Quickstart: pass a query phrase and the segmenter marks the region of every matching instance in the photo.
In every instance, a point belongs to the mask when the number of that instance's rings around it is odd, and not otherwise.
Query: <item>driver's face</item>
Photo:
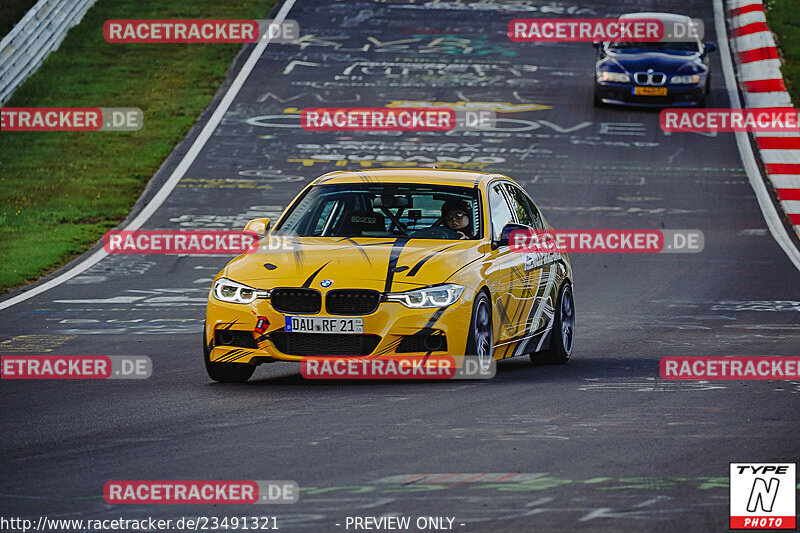
[[[445,222],[448,227],[454,230],[459,230],[465,228],[468,224],[469,220],[467,214],[460,210],[456,210],[450,211],[445,215]]]

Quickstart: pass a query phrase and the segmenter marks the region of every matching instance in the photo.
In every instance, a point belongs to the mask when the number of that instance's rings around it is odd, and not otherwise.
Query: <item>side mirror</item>
[[[526,225],[514,223],[508,223],[502,228],[499,240],[498,240],[493,243],[496,247],[505,246],[509,246],[509,239],[511,232],[519,230],[531,231],[534,229]]]
[[[249,221],[243,231],[256,233],[258,235],[265,235],[268,228],[270,224],[270,218],[262,218],[258,219],[254,219]]]
[[[593,42],[592,43],[593,47],[597,50],[598,56],[599,58],[603,58],[606,57],[606,56],[604,48],[604,42],[595,41]]]
[[[713,52],[717,50],[717,46],[716,43],[712,42],[708,42],[704,43],[704,51],[705,53],[709,53]]]

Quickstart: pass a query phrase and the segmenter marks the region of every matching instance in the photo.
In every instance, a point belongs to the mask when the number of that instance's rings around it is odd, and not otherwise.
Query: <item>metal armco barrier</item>
[[[87,10],[94,4],[96,0],[40,0],[28,11],[22,19],[0,42],[0,105],[4,104],[24,80],[35,71],[46,57],[59,46],[69,29],[80,22]]]

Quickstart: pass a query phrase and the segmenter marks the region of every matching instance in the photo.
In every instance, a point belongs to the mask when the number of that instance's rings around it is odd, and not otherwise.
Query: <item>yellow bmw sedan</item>
[[[320,176],[303,189],[272,227],[268,218],[251,220],[245,229],[260,236],[257,251],[235,257],[215,278],[209,295],[204,332],[204,362],[210,378],[223,382],[242,382],[250,378],[258,364],[279,361],[300,361],[307,357],[376,357],[460,355],[476,358],[483,366],[500,359],[528,354],[534,362],[565,364],[572,354],[575,320],[570,262],[565,253],[525,253],[510,249],[509,236],[513,230],[552,230],[528,194],[510,178],[496,174],[452,170],[420,169],[378,169],[366,171],[339,171]]]

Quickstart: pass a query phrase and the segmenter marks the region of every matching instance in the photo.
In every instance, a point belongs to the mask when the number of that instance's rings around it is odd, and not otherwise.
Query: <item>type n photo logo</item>
[[[730,529],[796,529],[796,491],[797,487],[796,470],[796,463],[730,463]]]

